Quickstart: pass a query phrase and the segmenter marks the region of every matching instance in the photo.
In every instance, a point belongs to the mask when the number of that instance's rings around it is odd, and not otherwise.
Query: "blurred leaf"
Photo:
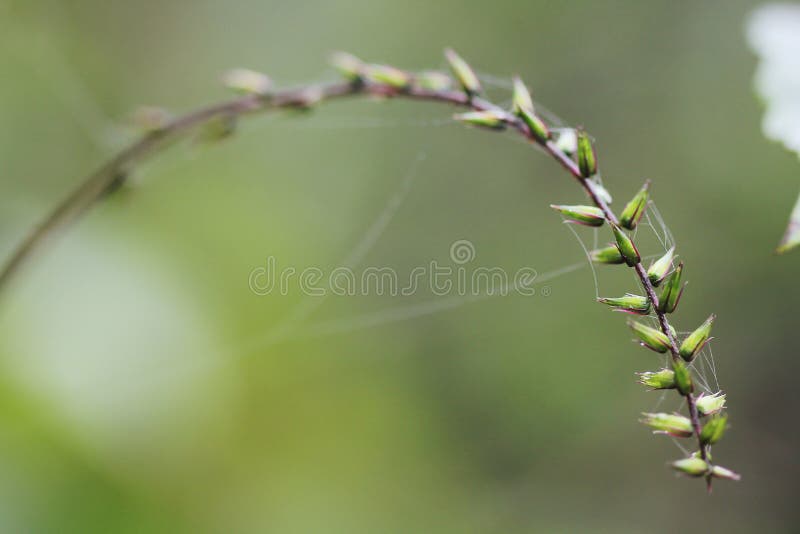
[[[800,154],[800,5],[780,4],[770,4],[761,7],[752,13],[748,21],[747,34],[749,44],[761,59],[755,77],[756,89],[765,102],[765,112],[762,124],[764,135],[770,139],[781,142],[786,148]],[[788,227],[777,249],[779,253],[785,252],[800,244],[800,197],[790,217]]]
[[[800,197],[799,197],[791,213],[789,223],[776,251],[779,253],[783,253],[797,246],[800,242]]]

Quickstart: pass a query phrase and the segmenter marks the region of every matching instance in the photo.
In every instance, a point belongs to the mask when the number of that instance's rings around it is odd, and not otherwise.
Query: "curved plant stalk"
[[[142,160],[157,153],[173,141],[187,135],[200,133],[207,139],[209,130],[219,136],[229,133],[236,119],[249,114],[284,109],[309,109],[323,102],[353,96],[400,98],[449,104],[467,110],[454,118],[465,123],[491,130],[512,130],[539,146],[576,180],[588,196],[593,206],[552,206],[572,222],[593,226],[610,225],[616,245],[592,253],[593,262],[625,265],[633,270],[644,292],[643,296],[629,294],[623,297],[598,299],[617,310],[639,315],[654,314],[659,329],[633,322],[631,327],[644,346],[671,356],[672,368],[640,375],[640,382],[656,389],[675,389],[685,399],[688,417],[672,414],[645,414],[643,421],[657,431],[697,439],[697,453],[672,464],[675,469],[691,476],[705,477],[710,491],[712,477],[739,480],[738,474],[711,463],[710,446],[718,441],[725,429],[726,418],[718,414],[724,407],[725,395],[695,396],[690,370],[687,366],[708,340],[713,316],[680,344],[667,316],[674,311],[683,290],[681,278],[683,263],[672,269],[673,250],[646,270],[633,240],[626,230],[632,230],[646,209],[649,196],[649,181],[627,205],[619,218],[609,207],[609,195],[597,179],[597,158],[590,137],[581,129],[564,131],[556,137],[542,118],[537,115],[527,89],[518,77],[514,79],[513,107],[509,112],[481,97],[481,85],[469,64],[449,48],[446,57],[459,87],[453,89],[451,77],[439,72],[413,73],[389,66],[365,64],[350,54],[339,53],[333,56],[333,64],[343,74],[345,81],[273,91],[267,76],[239,69],[230,73],[224,80],[231,88],[246,93],[242,97],[196,111],[174,119],[150,110],[144,116],[147,132],[139,141],[120,153],[91,176],[24,239],[0,272],[0,288],[5,286],[26,260],[50,238],[74,222],[97,201],[123,184],[129,171]],[[655,290],[664,281],[660,296]]]

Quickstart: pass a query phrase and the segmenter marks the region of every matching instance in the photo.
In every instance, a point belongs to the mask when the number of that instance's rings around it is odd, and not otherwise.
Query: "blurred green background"
[[[227,97],[218,76],[229,67],[246,66],[267,72],[281,85],[336,77],[325,63],[328,51],[340,49],[407,68],[443,67],[441,48],[454,45],[479,71],[505,80],[519,72],[538,98],[572,124],[583,123],[596,137],[603,175],[619,206],[649,177],[656,201],[678,243],[690,284],[676,318],[678,329],[692,329],[713,311],[718,315],[713,346],[719,379],[730,400],[732,426],[714,459],[744,474],[742,483],[720,482],[708,498],[700,482],[675,479],[666,464],[682,454],[668,438],[653,436],[636,420],[660,398],[635,383],[634,372],[658,368],[659,358],[635,346],[621,317],[594,303],[595,285],[588,267],[546,281],[547,296],[492,298],[418,314],[413,311],[444,300],[425,289],[412,296],[333,297],[317,302],[296,290],[261,297],[248,290],[248,276],[271,255],[283,266],[334,268],[359,244],[396,194],[403,200],[361,263],[405,272],[434,260],[447,264],[451,243],[467,238],[478,254],[470,266],[533,267],[541,274],[583,261],[583,250],[547,205],[582,202],[581,190],[552,161],[511,138],[451,125],[447,107],[405,102],[336,102],[306,116],[278,115],[250,119],[232,140],[213,145],[184,144],[137,169],[132,184],[108,199],[30,264],[0,298],[0,532],[797,532],[799,474],[797,310],[800,254],[772,255],[798,190],[797,158],[763,139],[751,81],[755,62],[743,38],[743,21],[757,1],[454,2],[187,0],[5,0],[0,2],[0,251],[4,258],[32,225],[129,138],[123,120],[140,104],[156,104],[180,112]],[[599,270],[599,293],[612,296],[637,287],[624,268]]]

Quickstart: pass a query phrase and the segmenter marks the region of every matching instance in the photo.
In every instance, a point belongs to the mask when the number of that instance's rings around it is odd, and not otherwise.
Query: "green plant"
[[[609,225],[614,237],[614,245],[591,252],[592,261],[603,264],[624,264],[634,272],[644,294],[597,299],[616,310],[640,316],[651,314],[658,328],[633,320],[628,323],[643,346],[671,356],[670,368],[640,374],[640,382],[654,389],[675,389],[685,400],[688,416],[662,413],[647,413],[642,421],[656,431],[683,438],[695,438],[698,450],[692,456],[673,463],[674,468],[689,475],[705,477],[710,490],[713,477],[739,480],[738,474],[711,463],[710,449],[723,435],[727,418],[720,413],[725,403],[725,395],[696,396],[692,376],[692,362],[709,338],[713,315],[680,343],[668,317],[676,308],[684,288],[682,262],[673,268],[674,248],[646,269],[631,235],[649,205],[650,185],[648,181],[617,216],[609,207],[610,196],[598,179],[598,164],[594,146],[589,136],[582,128],[561,130],[557,135],[537,113],[528,90],[519,78],[515,78],[512,110],[506,110],[481,97],[481,83],[468,64],[451,49],[446,54],[458,88],[449,76],[438,72],[413,73],[390,66],[366,64],[350,54],[338,53],[333,56],[333,64],[345,77],[345,81],[274,91],[270,80],[262,74],[240,69],[229,73],[224,80],[228,86],[245,94],[238,98],[173,119],[159,109],[146,108],[138,114],[138,121],[147,132],[140,140],[119,154],[90,177],[25,239],[0,273],[0,285],[7,283],[26,259],[56,231],[74,221],[95,202],[122,185],[133,166],[183,136],[195,134],[207,139],[229,135],[240,117],[258,112],[283,109],[310,109],[324,101],[355,96],[414,99],[448,104],[467,109],[454,117],[464,123],[491,130],[513,130],[538,146],[574,178],[588,196],[592,205],[552,205],[567,221],[597,227]]]

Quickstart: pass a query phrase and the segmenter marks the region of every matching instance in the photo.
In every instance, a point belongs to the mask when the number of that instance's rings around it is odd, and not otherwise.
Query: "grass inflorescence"
[[[433,101],[463,108],[453,119],[490,131],[512,130],[538,146],[577,181],[589,198],[589,205],[551,205],[570,223],[610,229],[611,245],[589,253],[593,262],[632,269],[644,294],[628,293],[620,297],[602,297],[598,301],[635,316],[652,316],[655,327],[632,318],[628,324],[644,348],[669,355],[669,367],[639,374],[639,382],[655,390],[674,390],[684,399],[687,414],[645,413],[641,421],[659,433],[696,441],[697,451],[672,463],[673,468],[689,476],[704,477],[710,490],[713,478],[739,480],[739,474],[711,462],[710,447],[721,439],[726,427],[725,394],[695,395],[692,363],[709,339],[714,315],[680,342],[667,316],[675,312],[685,286],[682,263],[674,264],[674,247],[645,269],[632,233],[650,203],[650,181],[646,182],[625,206],[619,217],[609,207],[610,195],[599,179],[598,158],[592,138],[582,127],[554,129],[536,110],[528,88],[519,77],[513,77],[512,109],[505,109],[484,98],[480,80],[468,62],[450,48],[444,52],[452,74],[429,70],[417,73],[384,64],[369,64],[350,54],[335,53],[330,61],[343,77],[343,81],[277,90],[268,76],[246,69],[235,69],[224,76],[223,82],[240,97],[177,117],[151,107],[136,114],[143,136],[93,174],[22,241],[0,272],[0,287],[6,284],[22,265],[51,236],[74,221],[92,205],[118,188],[135,164],[167,148],[173,141],[190,135],[204,140],[221,138],[231,134],[239,117],[260,112],[288,109],[310,110],[326,101],[346,97],[365,96]],[[224,125],[224,135],[208,136],[209,127],[217,131],[219,123]]]

